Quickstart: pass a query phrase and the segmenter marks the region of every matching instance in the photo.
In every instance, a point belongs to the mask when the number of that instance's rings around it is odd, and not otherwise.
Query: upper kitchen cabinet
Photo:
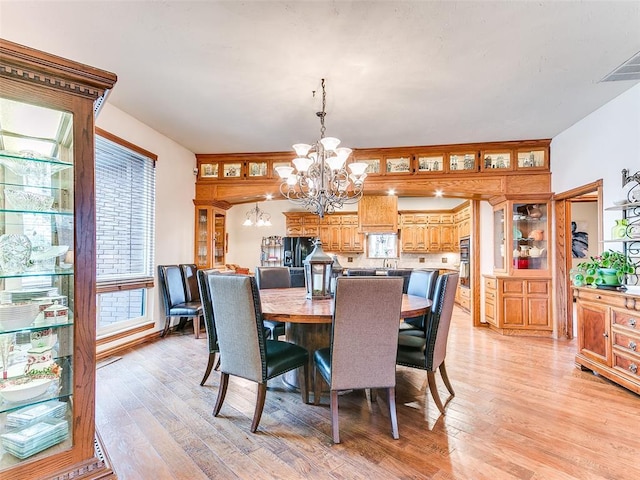
[[[89,471],[93,478],[111,478],[112,472],[96,438],[95,422],[96,295],[95,230],[94,111],[117,79],[113,74],[0,39],[0,250],[0,474],[1,478],[86,478]]]
[[[510,149],[498,149],[494,150],[483,150],[480,155],[481,161],[480,163],[481,167],[481,171],[498,171],[503,170],[505,171],[513,169],[513,151]]]

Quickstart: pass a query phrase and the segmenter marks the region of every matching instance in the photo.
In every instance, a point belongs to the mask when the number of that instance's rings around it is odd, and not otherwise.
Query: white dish
[[[45,393],[53,382],[53,379],[46,378],[42,379],[31,379],[28,377],[20,377],[14,380],[6,380],[0,384],[0,395],[6,400],[10,402],[19,402],[29,400],[37,397]]]
[[[30,257],[32,261],[42,261],[47,259],[54,258],[60,256],[64,254],[68,251],[69,247],[70,246],[63,245],[59,246],[54,246],[50,247],[45,250],[40,252],[36,251],[31,253],[31,257]]]
[[[4,193],[7,200],[13,208],[18,210],[39,211],[45,211],[51,209],[54,199],[51,195],[42,194],[23,190],[5,188]]]
[[[625,199],[616,199],[618,200],[613,200],[614,205],[620,206],[625,204],[629,202]]]
[[[39,307],[37,303],[26,303],[0,304],[0,330],[17,330],[25,328],[32,324],[39,312]]]

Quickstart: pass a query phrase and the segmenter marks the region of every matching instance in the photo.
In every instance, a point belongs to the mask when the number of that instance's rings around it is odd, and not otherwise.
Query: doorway
[[[602,239],[602,179],[554,196],[554,225],[556,233],[555,264],[555,275],[556,290],[555,307],[557,322],[557,337],[574,338],[576,333],[573,310],[573,299],[570,274],[571,269],[584,258],[597,254],[600,248],[599,244]],[[585,246],[585,236],[587,241]]]

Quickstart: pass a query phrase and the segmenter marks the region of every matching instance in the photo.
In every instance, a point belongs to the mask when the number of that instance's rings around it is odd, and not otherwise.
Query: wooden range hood
[[[365,195],[360,200],[358,204],[359,232],[364,233],[398,233],[398,197],[394,195],[375,196],[369,195]]]

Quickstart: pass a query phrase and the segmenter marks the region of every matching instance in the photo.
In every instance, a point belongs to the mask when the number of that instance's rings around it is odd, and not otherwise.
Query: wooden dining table
[[[285,332],[286,340],[305,348],[310,352],[309,371],[313,381],[313,351],[330,346],[331,326],[333,315],[334,299],[306,299],[306,288],[277,288],[260,290],[260,296],[263,318],[265,320],[285,322]],[[432,305],[432,301],[423,297],[403,294],[399,324],[401,319],[416,317],[425,314]],[[289,372],[285,377],[285,383],[297,387],[297,378],[294,372]]]

